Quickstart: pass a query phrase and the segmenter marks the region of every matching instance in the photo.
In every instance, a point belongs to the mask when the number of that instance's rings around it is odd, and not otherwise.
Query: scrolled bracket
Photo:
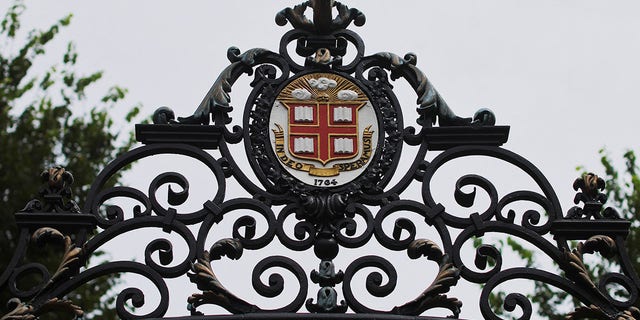
[[[250,304],[234,295],[223,286],[214,272],[210,262],[213,260],[219,260],[223,255],[235,260],[241,257],[243,249],[241,242],[239,240],[230,238],[217,241],[211,248],[210,251],[204,251],[202,258],[192,265],[192,273],[187,274],[191,282],[196,284],[198,289],[204,292],[192,294],[187,300],[189,309],[192,315],[203,315],[201,312],[197,311],[197,307],[206,304],[218,305],[235,314],[239,314],[255,312],[261,310],[256,305]]]
[[[608,256],[610,252],[615,252],[615,243],[611,238],[604,236],[595,236],[584,242],[580,242],[574,250],[564,250],[563,255],[565,264],[560,266],[566,271],[568,278],[577,284],[591,290],[595,290],[598,288],[591,278],[586,266],[583,261],[583,255],[586,253],[592,253],[598,251],[605,252],[604,256]]]
[[[620,274],[609,274],[602,279],[600,284],[598,285],[592,280],[591,275],[583,259],[584,254],[590,254],[598,252],[605,258],[611,258],[618,254],[618,249],[614,240],[607,236],[600,235],[591,237],[586,241],[578,243],[577,247],[570,251],[564,249],[563,254],[564,262],[559,265],[565,272],[567,278],[575,283],[575,285],[585,291],[593,300],[588,302],[586,306],[579,307],[573,312],[567,315],[567,319],[584,319],[588,318],[603,319],[637,319],[640,314],[635,307],[630,306],[638,297],[638,290],[629,279],[626,283],[627,278]],[[629,302],[621,302],[614,299],[606,292],[606,284],[610,281],[623,281],[618,283],[622,285],[628,290],[631,297]]]
[[[77,247],[72,241],[70,237],[64,235],[57,230],[45,227],[37,230],[32,237],[32,241],[41,245],[43,245],[45,241],[52,240],[62,242],[64,246],[64,253],[61,261],[56,271],[42,291],[44,291],[49,287],[54,286],[59,281],[63,281],[70,278],[78,273],[84,259],[84,254],[82,248]]]
[[[236,47],[230,47],[227,52],[228,57],[231,64],[221,73],[205,96],[193,115],[186,117],[178,117],[178,123],[185,124],[200,124],[207,125],[210,121],[210,115],[212,115],[218,126],[223,126],[231,122],[231,118],[227,115],[232,109],[230,105],[231,99],[229,94],[233,85],[242,73],[253,74],[253,67],[264,62],[263,58],[274,53],[268,50],[260,48],[251,49],[243,53]]]
[[[473,118],[466,118],[457,116],[440,95],[424,73],[416,66],[417,62],[417,56],[413,53],[409,53],[402,57],[389,52],[382,52],[374,55],[373,58],[383,63],[384,67],[391,70],[391,79],[396,80],[400,78],[406,79],[416,92],[418,96],[417,102],[418,106],[417,111],[419,115],[417,123],[425,127],[429,127],[438,121],[440,127],[453,126],[484,125],[490,126],[495,124],[495,115],[489,110],[485,108],[478,111]]]
[[[49,227],[44,227],[34,231],[30,241],[40,246],[44,246],[46,242],[59,242],[63,244],[64,248],[64,253],[57,269],[51,277],[44,279],[42,284],[28,302],[23,302],[16,298],[11,299],[8,304],[8,307],[11,311],[2,317],[0,320],[38,320],[39,316],[51,312],[57,312],[61,311],[75,315],[75,319],[81,319],[84,313],[82,309],[71,301],[57,296],[55,292],[58,286],[77,275],[84,259],[84,254],[83,250],[75,245],[70,236],[62,234],[60,231]],[[11,281],[14,287],[16,279],[14,277]]]
[[[451,287],[455,286],[460,278],[460,271],[451,263],[449,258],[433,241],[424,239],[417,239],[412,242],[407,250],[408,256],[412,259],[417,259],[422,256],[438,263],[439,269],[436,277],[429,287],[413,300],[402,305],[392,309],[391,313],[406,315],[419,315],[425,311],[435,308],[445,308],[451,310],[453,318],[458,318],[461,311],[462,302],[454,297],[447,297],[446,293],[450,290]]]

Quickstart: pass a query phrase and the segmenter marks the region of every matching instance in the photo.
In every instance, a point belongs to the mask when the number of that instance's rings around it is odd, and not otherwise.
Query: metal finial
[[[338,30],[345,29],[353,22],[357,26],[361,26],[365,24],[366,19],[363,13],[356,9],[347,7],[339,2],[332,0],[310,0],[291,8],[287,8],[279,12],[276,16],[276,24],[283,26],[289,22],[295,28],[317,34],[326,35]],[[313,11],[313,21],[305,16],[305,10],[310,7]],[[337,15],[334,18],[334,7],[337,11]]]
[[[311,0],[310,5],[313,9],[313,22],[315,26],[316,31],[321,34],[330,33],[333,20],[333,16],[332,11],[334,4],[334,0]]]

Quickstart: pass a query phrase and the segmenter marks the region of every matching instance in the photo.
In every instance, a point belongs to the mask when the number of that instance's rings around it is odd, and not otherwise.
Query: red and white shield
[[[353,180],[367,167],[377,145],[378,123],[375,110],[363,91],[347,78],[329,73],[308,74],[294,80],[280,92],[272,108],[269,122],[272,129],[271,138],[274,153],[286,171],[305,183],[318,186],[339,186]]]
[[[340,102],[336,103],[322,102],[313,104],[297,102],[285,102],[284,104],[288,110],[289,116],[288,129],[289,137],[288,141],[289,151],[292,155],[300,159],[316,160],[324,164],[336,159],[350,159],[356,156],[359,150],[358,137],[358,111],[365,103],[352,103]]]

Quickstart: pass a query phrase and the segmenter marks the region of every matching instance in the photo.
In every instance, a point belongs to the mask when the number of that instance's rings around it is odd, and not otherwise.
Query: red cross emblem
[[[358,153],[358,110],[365,104],[360,102],[309,102],[284,102],[288,110],[289,140],[288,138],[289,153],[297,158],[320,161],[323,165],[332,160],[354,158]]]

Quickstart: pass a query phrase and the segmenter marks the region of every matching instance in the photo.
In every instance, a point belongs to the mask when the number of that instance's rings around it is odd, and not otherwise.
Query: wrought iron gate
[[[176,278],[192,281],[195,294],[184,298],[188,306],[182,319],[428,319],[432,309],[447,309],[450,316],[458,318],[463,302],[446,294],[461,281],[484,285],[478,302],[484,319],[498,319],[488,300],[498,285],[518,278],[547,283],[576,297],[583,305],[566,318],[632,319],[640,317],[637,304],[640,281],[624,248],[630,222],[620,219],[613,208],[604,208],[604,181],[591,173],[575,181],[576,206],[564,213],[551,185],[540,171],[524,158],[501,147],[508,139],[509,126],[496,126],[494,113],[484,108],[468,119],[455,115],[419,68],[415,54],[400,56],[387,52],[365,55],[364,41],[348,26],[365,24],[364,13],[331,0],[312,0],[277,13],[276,23],[294,27],[282,37],[278,53],[263,49],[228,49],[229,66],[222,72],[192,116],[176,118],[171,108],[159,108],[153,116],[154,124],[136,125],[136,137],[144,145],[119,156],[98,175],[82,208],[70,199],[71,174],[60,167],[42,172],[43,186],[40,195],[14,216],[21,231],[14,259],[0,277],[0,284],[17,298],[11,301],[14,308],[4,319],[34,319],[50,310],[67,310],[80,320],[85,312],[65,295],[94,278],[115,273],[139,274],[153,283],[160,295],[156,308],[144,315],[135,314],[125,306],[146,304],[142,290],[132,287],[120,291],[115,306],[122,319],[164,318],[171,292],[165,280]],[[297,294],[278,309],[266,309],[239,297],[223,286],[214,269],[217,259],[242,259],[243,251],[263,249],[276,240],[291,252],[313,250],[318,267],[310,271],[286,255],[269,256],[253,267],[252,286],[259,295],[276,299],[283,292],[284,278],[274,272],[266,285],[261,278],[270,268],[284,268],[296,278]],[[519,190],[501,195],[487,178],[476,174],[463,175],[455,183],[454,198],[461,207],[472,207],[476,201],[476,188],[487,194],[486,210],[464,216],[444,206],[434,193],[433,177],[444,164],[475,155],[509,162],[531,178],[539,190]],[[191,192],[206,193],[210,190],[191,191],[186,177],[170,170],[150,181],[148,192],[124,186],[104,187],[109,179],[131,163],[160,154],[178,154],[200,161],[214,175],[217,188],[195,212],[179,212],[174,208],[186,202]],[[411,260],[430,261],[438,267],[423,292],[386,311],[367,304],[354,286],[355,275],[367,268],[378,269],[367,274],[365,288],[371,296],[385,297],[395,291],[400,276],[385,254],[360,256],[344,266],[334,262],[342,250],[361,248],[373,240],[389,251],[405,252]],[[87,268],[84,263],[107,242],[118,236],[132,235],[139,229],[152,227],[180,236],[188,246],[187,257],[175,264],[171,240],[154,238],[146,247],[144,261],[113,261]],[[556,263],[562,275],[526,266],[503,268],[503,254],[492,245],[476,246],[473,267],[464,261],[462,245],[490,233],[513,235],[534,246]],[[29,246],[50,241],[64,243],[65,252],[55,273],[36,262],[22,261]],[[608,273],[597,282],[591,278],[582,256],[596,252],[619,259],[621,271]],[[240,119],[232,119],[229,92],[238,78],[244,75],[252,76],[251,91]],[[417,110],[402,109],[393,89],[394,81],[403,79],[416,91]],[[532,304],[525,295],[516,292],[507,294],[502,305],[508,312],[520,307],[523,320],[532,317]],[[211,230],[237,209],[252,213],[233,220],[231,238],[212,239]],[[26,274],[39,274],[43,280],[34,287],[20,288],[17,280]],[[231,179],[253,196],[240,199],[226,191]],[[202,305],[213,304],[228,310],[229,315],[204,315]],[[116,198],[130,198],[140,203],[130,211],[111,203]],[[168,207],[161,204],[156,193],[167,185],[179,186],[179,192],[168,187]],[[241,156],[231,150],[234,145],[243,146],[251,173],[236,160]],[[417,149],[411,163],[400,163],[403,149],[411,146]],[[521,201],[535,206],[518,215],[508,206]],[[620,298],[606,289],[613,283],[625,289],[628,296]],[[439,239],[419,238],[419,228],[431,229]],[[417,127],[405,126],[404,115],[417,118]],[[408,197],[409,188],[420,188],[418,199]],[[344,58],[350,46],[356,49],[351,62]],[[405,212],[417,216],[420,221],[397,214]],[[266,222],[262,231],[256,218]],[[304,60],[296,63],[294,53]],[[316,295],[308,298],[310,287]],[[304,14],[313,11],[312,20]]]

